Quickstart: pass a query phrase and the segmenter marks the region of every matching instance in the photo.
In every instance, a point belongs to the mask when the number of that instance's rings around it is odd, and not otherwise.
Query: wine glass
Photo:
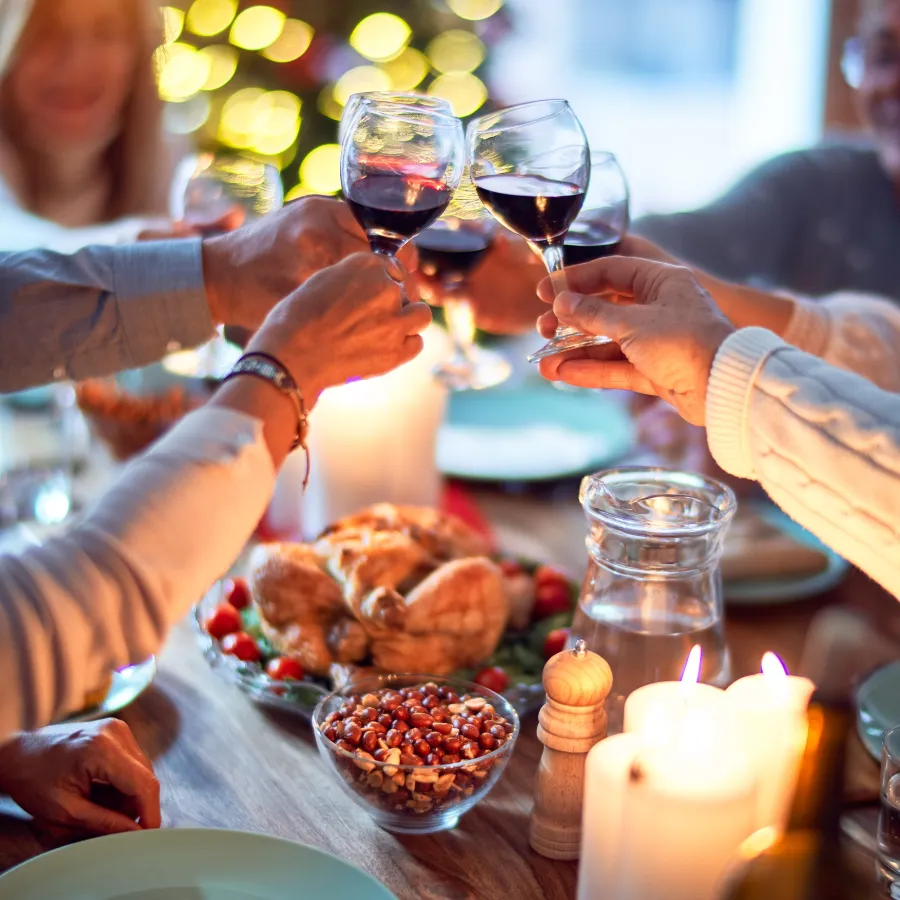
[[[448,212],[415,239],[421,274],[434,282],[441,296],[445,319],[453,347],[453,356],[434,370],[437,377],[452,390],[480,390],[498,385],[509,377],[511,370],[509,362],[496,352],[476,345],[474,312],[466,291],[469,274],[478,266],[493,243],[495,224],[486,214],[475,212],[474,216],[454,199]]]
[[[352,94],[344,107],[339,126],[339,143],[343,144],[347,128],[362,103],[384,103],[393,104],[442,113],[449,116],[453,115],[451,106],[448,101],[437,97],[413,92],[372,91]]]
[[[549,273],[560,271],[564,265],[563,245],[568,229],[581,210],[590,178],[590,155],[584,130],[568,103],[562,100],[543,100],[519,105],[480,117],[469,124],[467,135],[468,162],[479,198],[495,217],[510,230],[526,239],[542,256]],[[561,326],[551,341],[528,358],[532,362],[564,350],[607,342],[605,338],[582,335],[573,329]]]
[[[623,172],[614,154],[607,151],[591,150],[591,165],[590,182],[582,209],[570,228],[565,238],[563,252],[565,265],[570,266],[616,254],[622,239],[627,233],[630,222],[629,189]]]
[[[367,235],[372,251],[393,261],[396,280],[400,281],[405,273],[395,255],[405,243],[432,224],[445,210],[460,181],[464,166],[464,138],[459,119],[431,110],[419,109],[387,103],[362,103],[348,123],[341,150],[341,179],[344,197],[353,214]]]
[[[274,166],[241,156],[221,156],[205,153],[185,158],[176,169],[170,195],[170,212],[175,221],[184,221],[206,235],[232,230],[282,207],[284,198],[282,181],[278,171]]]

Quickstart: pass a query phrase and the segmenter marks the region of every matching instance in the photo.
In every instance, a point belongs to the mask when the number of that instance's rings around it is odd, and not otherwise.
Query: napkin
[[[825,552],[800,541],[780,529],[769,521],[754,506],[739,510],[726,536],[721,567],[723,578],[729,580],[792,578],[813,575],[827,568],[828,558]]]

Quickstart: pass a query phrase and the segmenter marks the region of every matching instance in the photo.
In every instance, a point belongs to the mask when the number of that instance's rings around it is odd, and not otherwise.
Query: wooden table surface
[[[535,735],[536,716],[526,717],[514,756],[491,796],[464,817],[455,830],[433,836],[405,837],[383,832],[344,794],[320,760],[308,725],[303,720],[262,710],[206,666],[187,621],[177,626],[159,660],[159,674],[153,686],[121,715],[154,761],[161,784],[165,826],[203,826],[259,831],[315,845],[361,866],[405,900],[459,900],[515,897],[519,900],[568,900],[575,895],[576,864],[543,859],[528,847],[528,822],[533,778],[542,748]],[[815,600],[769,608],[728,613],[728,634],[736,677],[757,670],[763,651],[773,648],[796,670],[810,623],[822,608],[843,606],[868,614],[884,634],[900,641],[897,602],[860,574],[854,571],[840,588]],[[484,493],[477,499],[508,549],[554,562],[578,573],[584,568],[584,524],[577,502],[553,502]],[[20,814],[0,814],[0,871],[41,851]],[[877,777],[877,765],[859,756],[861,764]]]

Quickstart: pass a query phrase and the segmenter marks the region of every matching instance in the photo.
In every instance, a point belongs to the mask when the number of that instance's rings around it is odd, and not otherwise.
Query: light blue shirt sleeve
[[[200,241],[192,239],[106,247],[89,247],[69,256],[45,250],[0,254],[0,392],[10,392],[61,379],[78,380],[151,364],[170,351],[202,344],[215,334],[205,294]]]

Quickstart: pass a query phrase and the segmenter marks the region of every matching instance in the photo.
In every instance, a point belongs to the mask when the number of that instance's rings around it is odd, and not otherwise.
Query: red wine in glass
[[[464,227],[456,229],[435,227],[427,230],[418,236],[415,240],[419,261],[419,268],[425,276],[446,282],[456,282],[464,280],[483,258],[492,241],[491,235],[485,231],[468,229]]]
[[[387,174],[365,174],[355,180],[345,192],[345,198],[356,219],[368,235],[371,247],[375,252],[393,255],[404,243],[434,222],[448,207],[453,191],[441,181],[404,174],[391,173]]]
[[[565,239],[563,247],[564,261],[567,267],[617,254],[621,241],[621,234],[601,223],[586,220],[575,222],[571,227]]]
[[[583,204],[585,196],[584,190],[575,184],[534,175],[503,174],[485,176],[475,179],[475,185],[478,196],[485,207],[508,229],[539,246],[547,244],[565,233],[577,216]]]

